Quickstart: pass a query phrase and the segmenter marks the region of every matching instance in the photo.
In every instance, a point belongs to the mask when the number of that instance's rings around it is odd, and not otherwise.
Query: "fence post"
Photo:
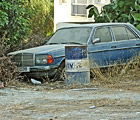
[[[65,59],[66,57],[65,61],[66,75],[66,84],[71,84],[75,83],[86,84],[90,83],[90,70],[89,61],[88,54],[88,50],[87,46],[79,45],[81,46],[66,46],[65,49]]]

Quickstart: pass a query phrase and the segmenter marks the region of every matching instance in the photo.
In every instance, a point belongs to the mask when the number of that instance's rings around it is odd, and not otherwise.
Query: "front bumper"
[[[57,71],[57,68],[59,67],[55,66],[36,66],[32,67],[19,67],[18,72],[24,73],[25,74],[30,77],[43,77],[48,76],[49,77],[54,76]]]

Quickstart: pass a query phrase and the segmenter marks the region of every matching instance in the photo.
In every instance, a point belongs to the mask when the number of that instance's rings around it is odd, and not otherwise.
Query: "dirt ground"
[[[67,87],[62,83],[55,84],[31,85],[31,84],[26,86],[20,87],[13,86],[9,87],[5,87],[4,89],[0,89],[0,120],[140,120],[140,84],[139,77],[135,75],[135,81],[126,80],[120,83],[117,87],[113,85],[101,85],[94,81],[94,83],[90,85],[74,86]],[[125,76],[126,78],[130,76]]]

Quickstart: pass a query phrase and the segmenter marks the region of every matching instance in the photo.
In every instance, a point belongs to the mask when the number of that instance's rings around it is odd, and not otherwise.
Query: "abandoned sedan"
[[[62,28],[57,30],[56,32],[45,45],[38,47],[33,48],[9,53],[9,55],[13,55],[13,61],[16,62],[21,71],[22,72],[26,74],[30,77],[36,78],[37,77],[43,77],[47,76],[51,77],[55,75],[57,76],[57,78],[65,79],[64,75],[65,59],[65,46],[82,45],[87,45],[88,47],[88,51],[90,63],[90,68],[95,67],[95,65],[98,65],[101,69],[101,67],[105,67],[112,66],[117,63],[117,64],[121,64],[129,62],[131,58],[132,59],[134,58],[139,54],[140,48],[140,33],[135,27],[130,24],[126,23],[99,23],[97,24],[93,24],[77,25],[75,26]]]

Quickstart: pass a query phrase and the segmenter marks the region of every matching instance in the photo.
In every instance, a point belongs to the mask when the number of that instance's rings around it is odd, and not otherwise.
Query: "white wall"
[[[57,28],[59,23],[68,22],[92,22],[95,20],[92,18],[88,18],[86,15],[85,17],[79,16],[72,16],[71,13],[71,0],[66,0],[67,2],[68,3],[64,3],[60,4],[60,0],[54,0],[54,32]],[[102,6],[104,6],[104,5],[109,3],[111,1],[109,0],[104,0],[106,1],[105,4],[95,4],[96,3],[95,0],[88,0],[88,4],[93,4],[97,7],[98,7],[99,11],[100,11]]]

